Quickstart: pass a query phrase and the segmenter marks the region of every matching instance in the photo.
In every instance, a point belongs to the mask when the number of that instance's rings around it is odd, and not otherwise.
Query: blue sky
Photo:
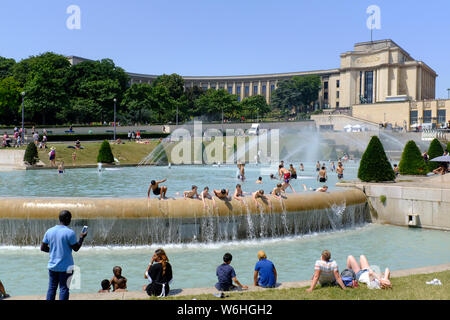
[[[137,0],[120,1],[110,0],[0,0],[0,55],[18,60],[47,51],[68,55],[75,55],[93,59],[110,58],[127,71],[150,74],[177,73],[183,75],[214,75],[255,74],[313,70],[340,67],[339,53],[352,50],[354,42],[370,41],[370,32],[366,26],[368,5],[378,5],[381,10],[381,30],[374,30],[374,39],[391,38],[417,59],[425,62],[438,73],[436,97],[447,98],[450,85],[450,18],[450,0],[419,1],[331,0],[312,1],[296,0]],[[70,5],[78,5],[81,10],[81,30],[69,30],[65,24],[70,15],[65,12]]]

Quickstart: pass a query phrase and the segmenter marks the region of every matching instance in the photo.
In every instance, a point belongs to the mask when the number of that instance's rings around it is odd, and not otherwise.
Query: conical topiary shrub
[[[439,157],[443,155],[444,151],[441,144],[438,139],[434,138],[431,142],[428,150],[429,160]],[[432,171],[438,168],[440,163],[436,162],[428,161],[428,171]]]
[[[370,141],[361,159],[360,165],[358,171],[358,177],[361,181],[368,182],[372,182],[395,181],[395,174],[391,165],[386,156],[383,146],[381,142],[377,136],[373,136]]]
[[[114,158],[109,142],[106,140],[101,144],[97,158],[97,162],[100,163],[112,163],[114,162]]]
[[[24,162],[28,164],[28,165],[32,165],[36,164],[39,159],[38,152],[36,145],[33,142],[28,144],[24,155]]]
[[[411,140],[406,144],[402,154],[401,160],[399,164],[399,170],[400,174],[405,175],[427,175],[428,169],[424,159],[423,158],[420,151],[415,142]]]

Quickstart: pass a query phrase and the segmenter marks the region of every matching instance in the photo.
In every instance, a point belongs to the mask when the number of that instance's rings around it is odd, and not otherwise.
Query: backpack
[[[346,269],[341,272],[341,275],[340,275],[343,282],[346,287],[353,287],[351,288],[357,287],[356,275],[354,271],[350,269]]]

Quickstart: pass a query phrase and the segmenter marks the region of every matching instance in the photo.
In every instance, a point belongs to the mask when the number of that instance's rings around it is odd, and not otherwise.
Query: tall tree
[[[65,80],[66,74],[70,67],[70,64],[66,57],[51,52],[47,52],[38,56],[32,56],[19,62],[13,68],[14,78],[23,85],[26,93],[25,100],[26,118],[38,123],[46,124],[47,121],[51,122],[55,122],[57,112],[58,112],[67,105],[69,101],[67,93],[65,89]]]
[[[217,90],[210,87],[205,94],[200,96],[195,102],[196,107],[198,108],[201,114],[207,116],[209,120],[219,120],[222,116],[222,112],[228,115],[233,113],[239,106],[236,95],[229,94],[226,90],[222,89]]]
[[[124,97],[122,104],[125,106],[130,118],[133,122],[137,122],[141,123],[145,120],[150,120],[149,114],[152,103],[152,86],[143,82],[138,84],[134,84],[125,92]]]
[[[262,117],[271,110],[270,106],[267,104],[266,99],[263,95],[257,95],[255,96],[248,97],[241,101],[241,106],[247,117],[253,118],[258,117]]]
[[[0,124],[12,124],[18,120],[19,112],[19,107],[21,100],[21,93],[22,89],[19,82],[12,77],[8,77],[0,80]]]
[[[175,74],[168,75],[164,74],[160,76],[159,76],[153,81],[152,85],[155,87],[159,86],[163,86],[167,88],[171,97],[176,100],[180,98],[183,95],[184,91],[184,80],[180,75],[173,73]]]
[[[13,76],[13,68],[16,63],[14,59],[9,59],[4,57],[0,57],[0,79],[3,79],[8,77]]]

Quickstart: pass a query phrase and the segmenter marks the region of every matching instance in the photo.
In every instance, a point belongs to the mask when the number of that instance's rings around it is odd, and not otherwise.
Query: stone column
[[[262,84],[260,80],[258,82],[258,95],[261,95],[262,91]]]
[[[250,81],[249,86],[249,96],[253,96],[253,83],[254,82]]]
[[[241,96],[240,94],[241,98],[241,102],[245,97],[245,84],[246,83],[242,82],[241,87]]]
[[[266,99],[267,103],[270,103],[270,80],[267,80],[266,85]]]

